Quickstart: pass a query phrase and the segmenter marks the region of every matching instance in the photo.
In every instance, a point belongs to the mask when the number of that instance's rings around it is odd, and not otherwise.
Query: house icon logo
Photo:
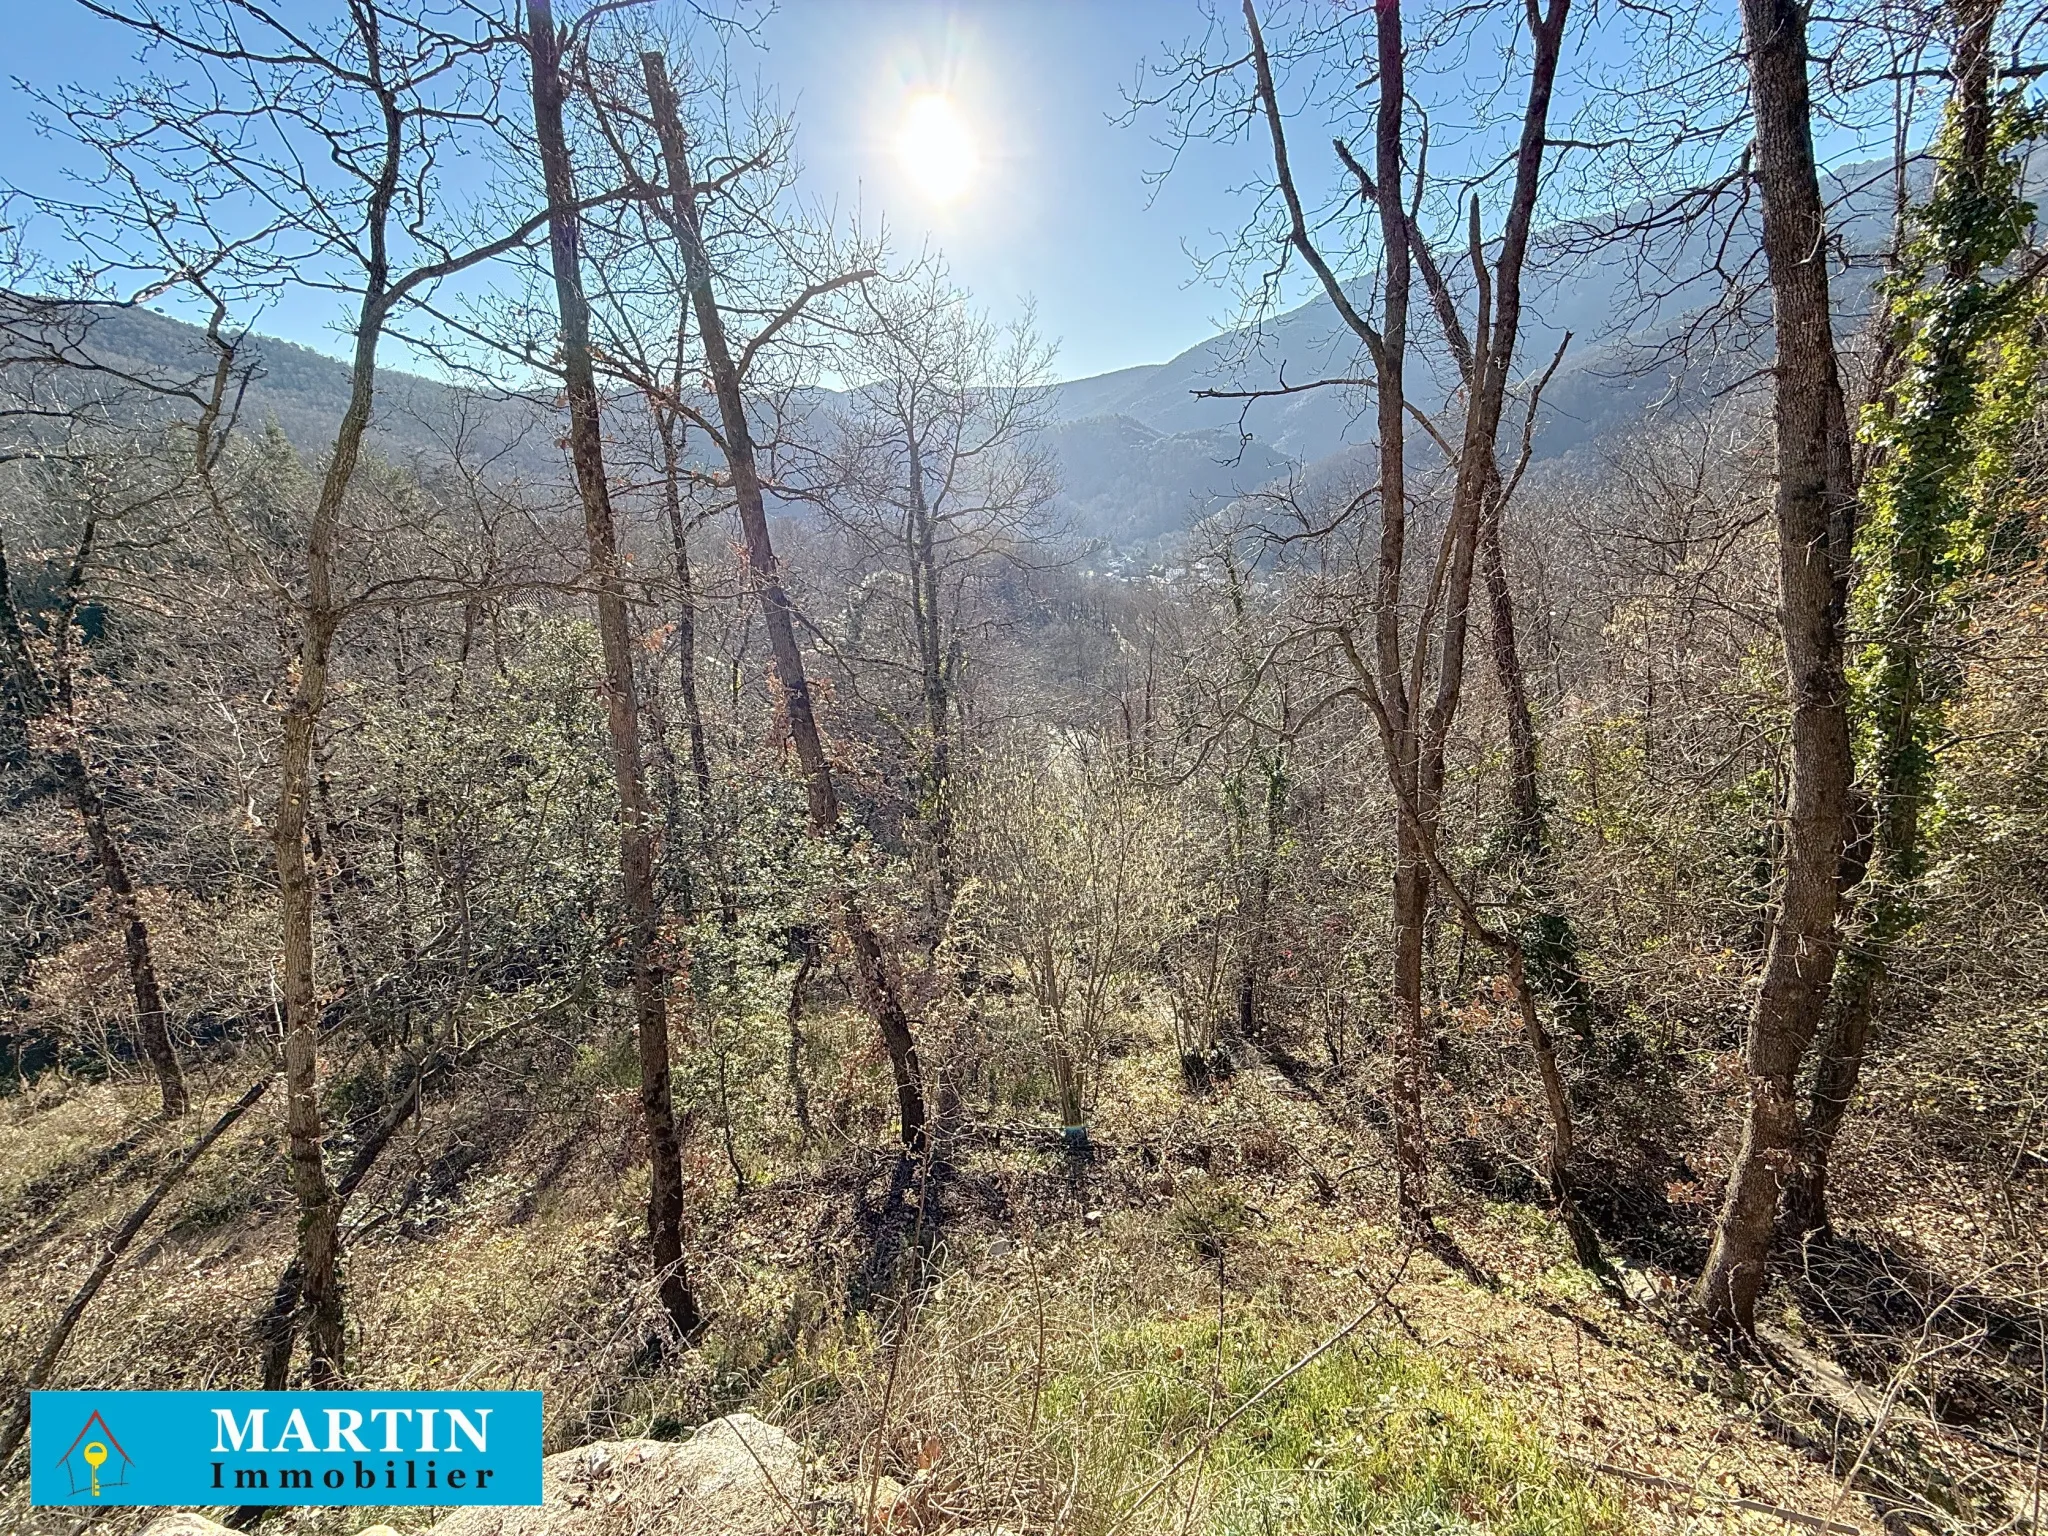
[[[94,1409],[58,1463],[68,1477],[72,1494],[100,1498],[103,1488],[125,1486],[133,1463],[98,1411]]]

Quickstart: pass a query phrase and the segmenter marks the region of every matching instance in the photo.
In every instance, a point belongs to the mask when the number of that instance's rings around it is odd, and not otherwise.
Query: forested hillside
[[[244,0],[92,7],[141,72],[118,89],[29,82],[90,177],[9,195],[0,344],[0,1532],[143,1531],[150,1511],[30,1506],[27,1393],[41,1388],[540,1388],[549,1451],[652,1467],[650,1445],[773,1425],[792,1438],[754,1513],[702,1514],[707,1493],[547,1504],[553,1531],[1362,1532],[2040,1532],[2048,1414],[2048,261],[2027,168],[2044,131],[2038,13],[1987,0],[1816,13],[1784,0],[1686,18],[1575,5],[1224,8],[1144,64],[1122,110],[1181,159],[1257,150],[1219,270],[1243,299],[1234,325],[1173,361],[1070,381],[1031,319],[993,319],[944,266],[800,196],[799,124],[756,96],[715,7],[355,4],[296,21]],[[282,291],[338,303],[332,356],[260,335]],[[220,1505],[230,1528],[352,1533],[374,1512]]]

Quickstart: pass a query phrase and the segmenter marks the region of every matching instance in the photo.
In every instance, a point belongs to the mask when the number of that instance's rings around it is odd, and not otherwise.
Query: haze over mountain
[[[1217,334],[1167,361],[1056,384],[1050,391],[1046,443],[1060,467],[1059,512],[1076,536],[1118,544],[1142,543],[1184,528],[1233,499],[1293,474],[1334,468],[1365,439],[1370,397],[1360,386],[1301,387],[1319,380],[1358,378],[1370,370],[1327,299],[1318,298],[1246,328]],[[1706,346],[1688,347],[1683,371],[1671,359],[1677,339],[1700,320],[1709,293],[1697,282],[1659,287],[1659,273],[1707,271],[1708,231],[1659,233],[1628,254],[1583,255],[1570,227],[1549,232],[1529,267],[1519,371],[1533,378],[1557,358],[1530,444],[1536,462],[1569,457],[1654,411],[1682,411],[1759,367],[1763,314],[1736,298]],[[564,478],[567,468],[550,402],[466,388],[395,369],[381,373],[374,444],[392,459],[444,458],[459,441],[466,458],[530,479]],[[289,342],[256,337],[261,366],[242,405],[245,424],[274,420],[292,442],[317,452],[346,402],[347,367],[340,360]],[[197,329],[146,309],[104,312],[93,329],[93,350],[114,362],[174,371],[201,369],[206,355]],[[1847,210],[1839,226],[1848,249],[1873,249],[1887,229],[1885,178],[1865,166],[1838,174],[1831,190]],[[1455,384],[1420,289],[1412,323],[1420,349],[1409,379],[1410,403],[1425,413],[1440,407]],[[1838,307],[1855,316],[1866,309],[1868,278],[1855,267],[1836,279]],[[1722,247],[1736,264],[1754,245],[1754,230],[1741,221]],[[814,408],[829,413],[839,395],[819,389]],[[1284,387],[1292,392],[1258,399],[1231,396]]]

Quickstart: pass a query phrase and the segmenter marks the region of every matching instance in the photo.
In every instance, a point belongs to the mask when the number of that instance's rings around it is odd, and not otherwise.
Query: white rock
[[[809,1528],[804,1515],[817,1505],[818,1492],[802,1449],[780,1429],[750,1414],[737,1414],[708,1423],[686,1442],[602,1442],[547,1457],[543,1464],[543,1503],[539,1506],[470,1507],[451,1511],[419,1536],[612,1536],[620,1531],[642,1536],[784,1536],[789,1530]],[[142,1536],[235,1536],[224,1527],[197,1514],[177,1513],[158,1517]],[[359,1536],[401,1536],[387,1525],[362,1530]],[[890,1510],[901,1491],[891,1483],[879,1507]]]
[[[644,1536],[775,1536],[802,1525],[800,1513],[811,1500],[810,1470],[800,1447],[782,1431],[750,1414],[737,1414],[707,1424],[687,1442],[604,1442],[547,1458],[543,1466],[543,1505],[536,1507],[476,1507],[453,1512],[432,1528],[428,1536],[605,1536],[621,1530]],[[605,1498],[594,1507],[586,1485],[600,1477],[608,1482]]]

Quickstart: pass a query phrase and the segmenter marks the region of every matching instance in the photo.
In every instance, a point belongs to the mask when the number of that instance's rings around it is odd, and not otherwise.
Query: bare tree
[[[150,934],[122,837],[111,816],[90,762],[90,732],[77,703],[77,618],[103,516],[116,517],[162,495],[164,487],[143,482],[134,506],[122,507],[111,464],[98,462],[98,455],[70,454],[42,463],[43,493],[53,505],[65,501],[69,481],[84,479],[77,491],[86,503],[56,610],[49,615],[48,679],[32,654],[9,587],[4,550],[0,548],[0,646],[5,646],[11,683],[9,702],[25,724],[33,722],[49,754],[61,792],[77,816],[102,876],[115,919],[119,923],[136,1018],[136,1040],[157,1079],[165,1118],[180,1117],[188,1107],[187,1087],[170,1032]]]
[[[1319,243],[1291,167],[1285,117],[1256,9],[1244,6],[1258,112],[1268,132],[1288,251],[1302,260],[1369,360],[1377,426],[1377,479],[1369,494],[1380,512],[1377,564],[1366,606],[1371,634],[1341,615],[1327,623],[1350,666],[1353,690],[1371,710],[1396,804],[1392,1007],[1397,1047],[1395,1145],[1403,1221],[1428,1228],[1422,1088],[1428,1071],[1423,996],[1423,955],[1430,888],[1443,881],[1475,933],[1506,953],[1519,993],[1529,984],[1519,940],[1484,925],[1437,855],[1447,743],[1462,691],[1475,566],[1484,531],[1513,487],[1500,469],[1499,438],[1520,336],[1522,274],[1542,180],[1552,93],[1569,11],[1568,0],[1524,8],[1532,55],[1506,225],[1489,264],[1477,196],[1470,206],[1468,252],[1478,309],[1469,334],[1415,222],[1407,165],[1406,43],[1399,7],[1382,3],[1373,12],[1377,105],[1370,167],[1339,139],[1336,149],[1377,222],[1382,264],[1375,317],[1361,309]],[[1455,479],[1439,551],[1417,602],[1407,592],[1411,494],[1407,460],[1411,407],[1406,390],[1412,285],[1419,266],[1467,383],[1464,424],[1456,440],[1428,425],[1453,464]],[[1554,1196],[1568,1214],[1572,1126],[1547,1029],[1526,994],[1522,1009],[1552,1118],[1545,1163]]]
[[[842,438],[820,464],[818,501],[848,537],[869,575],[862,606],[879,593],[898,593],[907,632],[906,656],[885,658],[885,666],[907,665],[916,683],[910,717],[887,709],[921,768],[920,805],[929,871],[930,943],[938,944],[957,889],[955,724],[972,587],[1005,565],[1027,559],[1055,486],[1052,464],[1036,436],[1044,421],[1050,352],[1025,320],[999,332],[936,272],[906,281],[866,285],[872,320],[849,349],[868,380],[853,390]]]
[[[812,277],[735,355],[702,222],[702,203],[713,190],[695,181],[680,106],[662,53],[642,55],[647,97],[663,165],[666,194],[659,202],[682,253],[690,303],[717,412],[717,446],[726,463],[742,529],[748,569],[767,633],[782,705],[805,782],[810,825],[819,836],[838,833],[842,807],[815,711],[791,602],[783,585],[771,537],[746,388],[748,367],[765,345],[828,293],[875,278],[873,266],[844,267]],[[848,942],[863,1003],[879,1027],[895,1078],[902,1141],[911,1147],[923,1144],[925,1113],[921,1071],[909,1016],[879,939],[850,888],[838,896],[840,924]]]
[[[1781,625],[1791,712],[1791,778],[1777,895],[1762,983],[1744,1052],[1747,1099],[1742,1140],[1695,1296],[1710,1326],[1748,1331],[1763,1287],[1781,1190],[1793,1175],[1802,1137],[1795,1082],[1825,1008],[1837,951],[1838,885],[1851,766],[1843,633],[1854,517],[1849,433],[1830,310],[1825,216],[1814,155],[1806,8],[1798,0],[1743,0],[1755,131],[1755,172],[1763,212],[1763,244],[1774,302],[1776,490]]]
[[[682,1338],[692,1340],[702,1331],[702,1315],[685,1276],[682,1243],[683,1189],[680,1148],[672,1100],[665,981],[658,953],[659,910],[655,882],[654,835],[641,758],[640,709],[616,528],[605,467],[598,393],[592,363],[589,304],[584,294],[574,173],[564,116],[563,52],[578,43],[576,29],[555,26],[550,0],[528,0],[528,32],[536,140],[549,206],[550,254],[561,324],[561,366],[567,388],[570,448],[580,497],[604,661],[603,688],[620,812],[620,869],[628,920],[627,946],[639,1057],[641,1105],[650,1171],[648,1224],[657,1284],[664,1311]]]
[[[315,877],[308,856],[314,749],[337,632],[354,613],[399,602],[432,600],[457,583],[429,573],[347,587],[344,546],[364,531],[352,521],[351,493],[376,405],[378,348],[398,315],[429,297],[437,283],[524,246],[544,222],[544,214],[506,223],[440,202],[429,167],[456,142],[510,141],[495,111],[492,39],[357,2],[336,22],[301,28],[249,0],[207,0],[184,8],[93,6],[193,72],[194,80],[155,79],[131,98],[108,103],[77,93],[63,103],[73,133],[105,162],[109,193],[94,205],[54,206],[97,260],[104,284],[140,273],[147,293],[185,292],[209,314],[207,338],[217,357],[210,394],[193,423],[197,477],[220,525],[295,629],[282,695],[276,803],[270,821],[282,932],[280,981],[291,1177],[300,1212],[296,1271],[314,1385],[345,1378],[339,1199],[325,1169],[318,1090]],[[237,527],[233,488],[219,474],[233,417],[234,312],[294,283],[349,296],[352,341],[349,392],[307,514],[296,575]]]
[[[1426,817],[1432,761],[1440,778],[1442,748],[1461,680],[1471,561],[1469,540],[1447,539],[1411,643],[1404,632],[1403,585],[1407,575],[1409,514],[1406,383],[1413,262],[1406,230],[1406,46],[1399,7],[1383,2],[1374,8],[1375,121],[1374,142],[1375,205],[1382,253],[1378,315],[1370,319],[1358,308],[1311,236],[1307,214],[1293,177],[1281,103],[1255,7],[1246,0],[1244,17],[1252,49],[1257,104],[1269,134],[1275,178],[1287,209],[1287,244],[1314,272],[1343,322],[1365,347],[1372,368],[1377,450],[1376,483],[1371,491],[1380,515],[1377,568],[1367,608],[1372,620],[1370,658],[1359,647],[1348,622],[1336,629],[1374,712],[1391,781],[1401,802]],[[1391,1007],[1397,1059],[1394,1124],[1400,1215],[1408,1227],[1429,1227],[1423,1101],[1427,1067],[1423,996],[1423,955],[1431,874],[1417,834],[1418,815],[1396,818]],[[1440,611],[1447,629],[1439,676],[1435,710],[1424,695],[1432,623]]]

